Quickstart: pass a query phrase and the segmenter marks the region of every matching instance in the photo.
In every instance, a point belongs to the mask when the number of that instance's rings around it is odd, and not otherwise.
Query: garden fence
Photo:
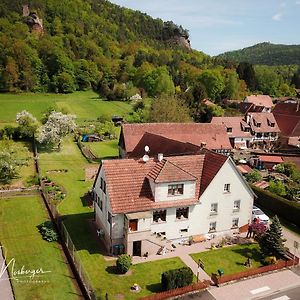
[[[55,223],[59,233],[64,251],[72,268],[74,274],[83,292],[85,297],[90,300],[97,300],[96,294],[93,288],[92,289],[91,281],[84,269],[79,257],[76,253],[77,251],[68,231],[67,230],[57,209],[56,205],[53,204],[45,189],[45,185],[42,181],[42,178],[40,169],[38,153],[37,148],[35,142],[33,146],[34,152],[34,156],[36,171],[38,175],[40,187],[41,195],[43,199],[49,214],[53,222]]]

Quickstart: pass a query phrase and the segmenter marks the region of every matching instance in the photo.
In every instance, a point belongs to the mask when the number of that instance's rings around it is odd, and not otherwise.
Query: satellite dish
[[[149,152],[150,149],[148,145],[147,144],[144,148],[146,152]]]
[[[144,162],[148,162],[149,160],[149,156],[145,154],[142,159],[143,159]]]

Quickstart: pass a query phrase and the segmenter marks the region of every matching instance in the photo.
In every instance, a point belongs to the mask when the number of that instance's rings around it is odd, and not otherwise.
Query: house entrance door
[[[134,241],[133,244],[133,251],[132,255],[135,256],[141,256],[141,245],[142,241]]]

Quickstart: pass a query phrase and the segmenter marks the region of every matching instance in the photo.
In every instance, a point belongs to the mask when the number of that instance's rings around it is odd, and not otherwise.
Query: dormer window
[[[169,196],[183,195],[183,184],[177,184],[173,185],[168,185],[168,196]]]
[[[271,127],[275,127],[275,123],[271,122],[270,125]]]
[[[261,123],[259,122],[257,122],[256,125],[256,127],[261,127]]]
[[[227,131],[228,133],[232,133],[232,127],[227,127]]]

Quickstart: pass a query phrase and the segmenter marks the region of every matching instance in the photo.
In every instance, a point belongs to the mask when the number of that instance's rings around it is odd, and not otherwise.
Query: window
[[[101,177],[100,186],[101,190],[106,194],[106,184],[105,180]]]
[[[112,218],[112,216],[110,212],[108,212],[108,219],[107,220],[109,224],[111,224]]]
[[[212,215],[217,214],[218,210],[218,204],[216,203],[212,203],[211,205],[210,214]]]
[[[262,133],[256,133],[256,137],[258,138],[262,138]]]
[[[245,127],[244,131],[246,132],[250,132],[250,128],[249,127]]]
[[[230,191],[230,184],[225,184],[224,187],[224,191],[225,193],[229,193]]]
[[[231,127],[227,127],[227,132],[230,133],[232,132],[232,128]]]
[[[183,184],[178,184],[174,185],[168,185],[168,196],[179,195],[183,195]]]
[[[237,228],[238,227],[239,219],[240,218],[233,218],[232,221],[232,228]]]
[[[185,229],[180,229],[180,233],[187,233],[188,232],[188,228],[183,228]]]
[[[209,232],[216,231],[216,222],[210,222],[209,225]]]
[[[256,123],[256,127],[261,127],[261,123],[257,122],[259,123]]]
[[[176,209],[176,218],[179,219],[183,219],[183,218],[187,219],[189,214],[189,207],[185,208],[180,208]]]
[[[270,125],[271,127],[275,127],[275,123],[271,122]]]
[[[240,210],[240,200],[236,200],[234,201],[233,210],[236,211]]]
[[[158,211],[154,211],[153,214],[153,222],[166,221],[166,210],[162,210]]]
[[[102,201],[98,195],[97,199],[97,203],[100,209],[102,210]]]
[[[134,220],[129,220],[129,230],[132,231],[137,231],[138,229],[138,219],[132,219]]]

